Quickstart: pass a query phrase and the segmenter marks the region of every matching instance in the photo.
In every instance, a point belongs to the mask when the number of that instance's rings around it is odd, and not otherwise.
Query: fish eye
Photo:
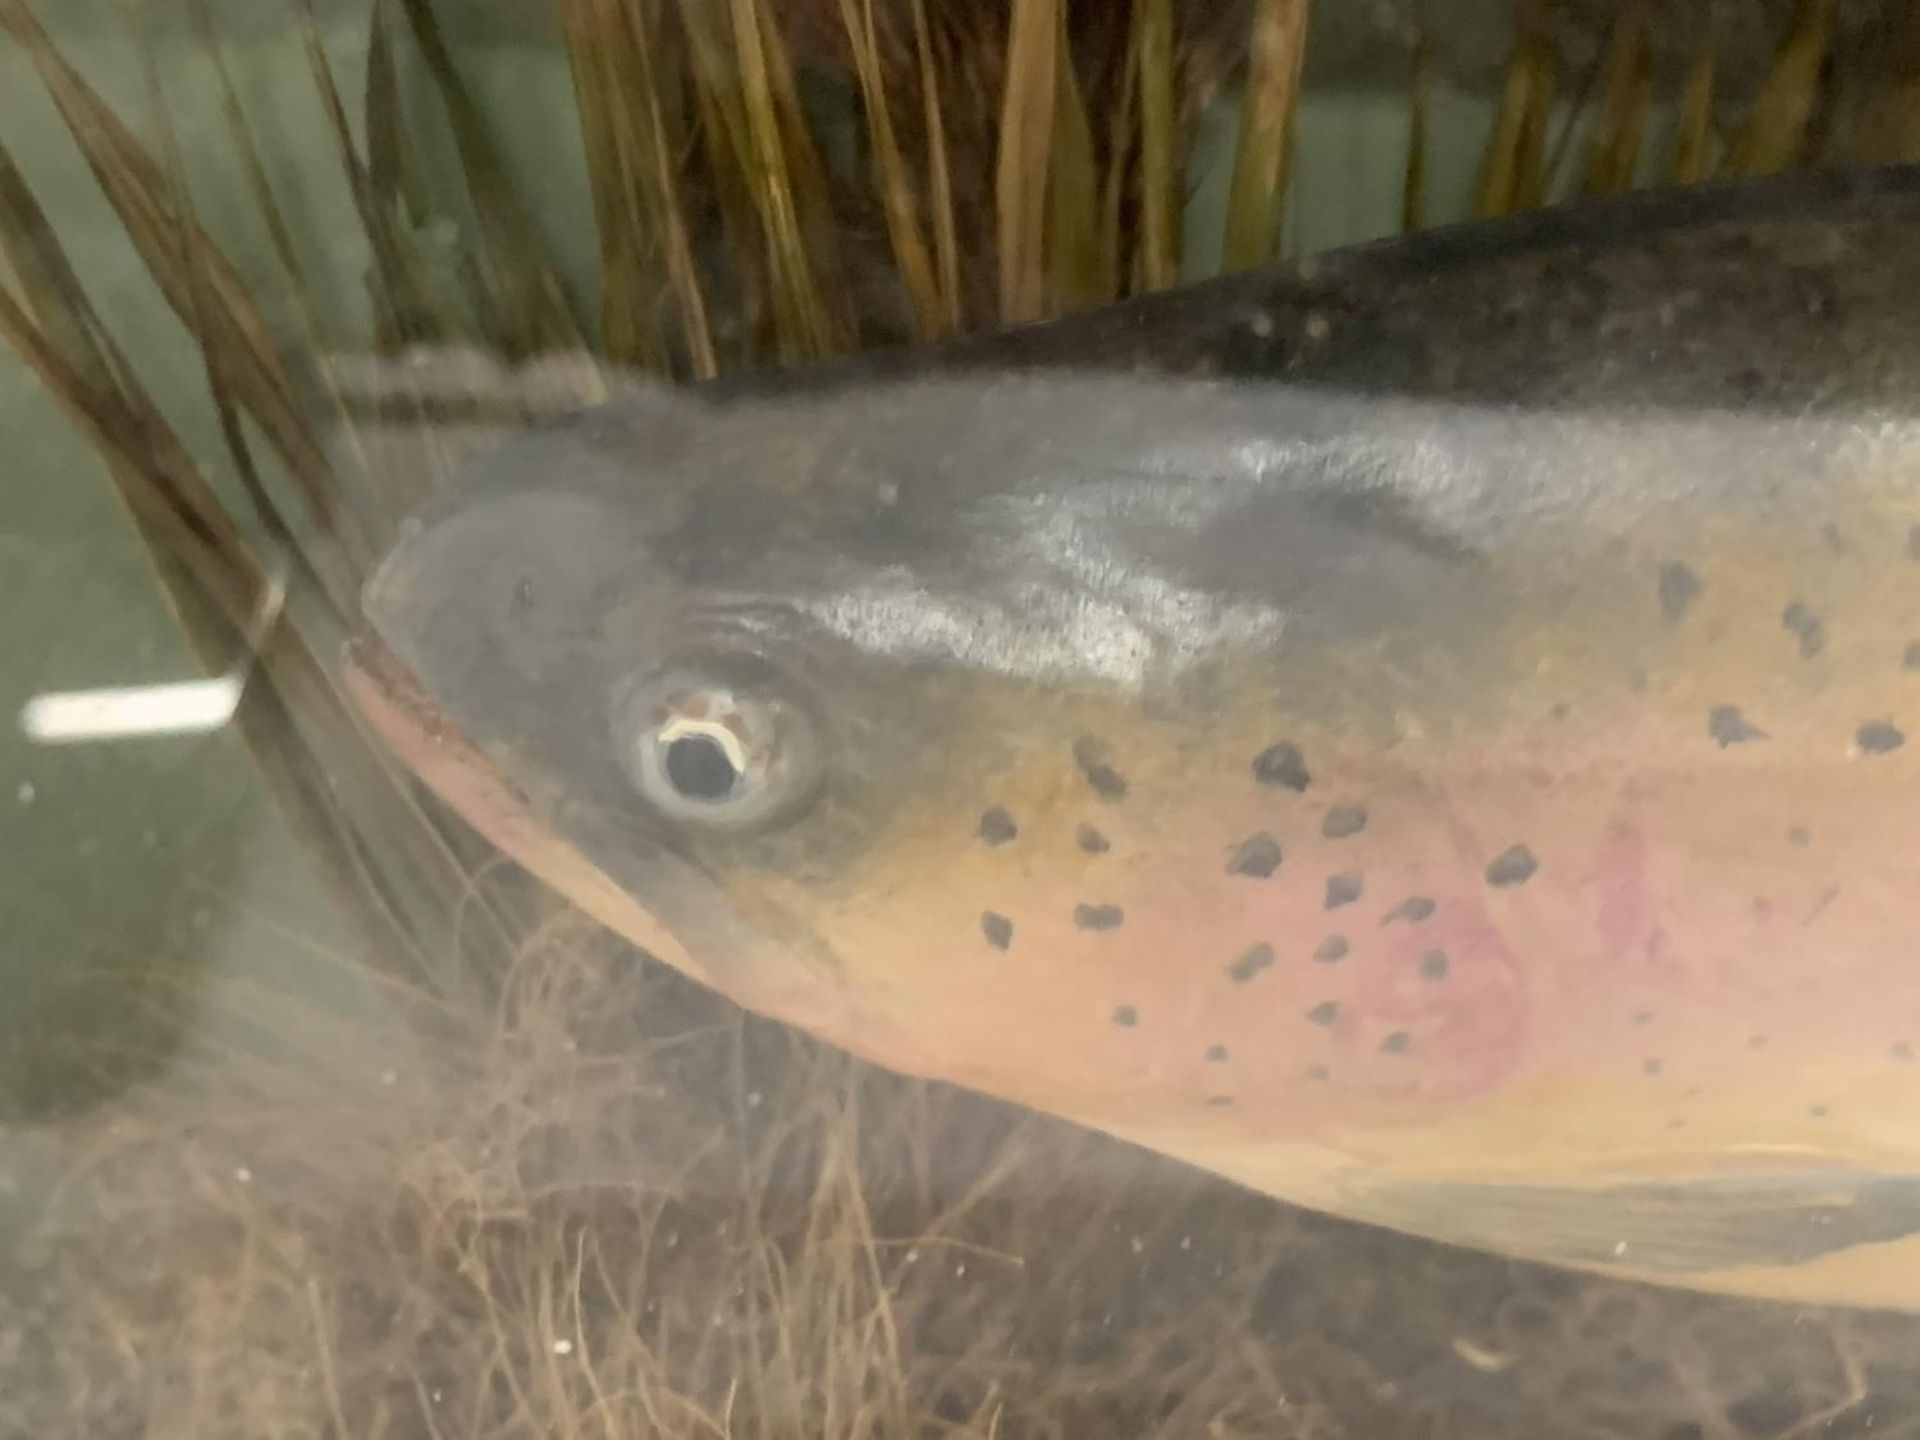
[[[745,767],[734,746],[722,735],[690,732],[666,741],[664,770],[668,781],[679,796],[690,801],[720,802],[728,798],[741,778]]]
[[[738,675],[690,667],[666,671],[633,685],[616,707],[616,731],[629,777],[646,803],[670,820],[722,831],[761,829],[789,816],[810,794],[820,769],[816,734],[806,708],[768,676]]]

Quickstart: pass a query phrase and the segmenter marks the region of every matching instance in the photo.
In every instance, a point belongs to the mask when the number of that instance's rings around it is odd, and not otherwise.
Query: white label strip
[[[231,720],[241,695],[242,681],[237,674],[218,678],[144,686],[47,693],[32,698],[20,711],[20,729],[33,741],[45,744],[66,744],[176,734],[203,733],[219,729]]]

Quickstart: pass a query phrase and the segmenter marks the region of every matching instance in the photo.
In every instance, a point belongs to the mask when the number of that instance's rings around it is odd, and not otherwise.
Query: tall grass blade
[[[720,215],[722,232],[734,264],[732,292],[740,317],[741,363],[752,363],[759,353],[765,327],[771,323],[776,350],[785,357],[797,354],[802,343],[797,320],[772,276],[771,248],[756,189],[756,152],[746,116],[740,70],[734,62],[726,9],[710,0],[679,0],[678,13],[687,44],[705,175]]]
[[[1526,61],[1524,43],[1517,39],[1504,72],[1502,91],[1484,153],[1473,206],[1475,214],[1485,217],[1504,215],[1514,208],[1515,174],[1532,72]]]
[[[193,653],[210,674],[228,670],[243,656],[243,641],[267,602],[272,586],[232,529],[174,432],[132,379],[110,341],[93,332],[96,322],[63,257],[46,251],[32,238],[38,207],[17,180],[10,158],[0,163],[4,184],[9,258],[18,263],[28,302],[44,319],[37,322],[10,292],[0,288],[0,339],[11,347],[101,457],[150,558],[162,596]],[[419,957],[410,929],[361,883],[347,816],[325,782],[329,769],[306,750],[286,699],[270,679],[244,685],[234,719],[245,750],[333,898],[376,954]],[[280,655],[286,644],[259,635]],[[302,703],[325,703],[309,694]]]
[[[833,327],[808,249],[787,145],[773,58],[767,48],[760,10],[754,0],[729,0],[724,7],[701,0],[682,0],[680,11],[694,60],[708,155],[731,243],[742,267],[742,291],[748,302],[762,298],[770,309],[778,352],[789,363],[824,354],[834,347]]]
[[[918,202],[894,127],[872,0],[839,0],[840,19],[846,32],[861,92],[874,168],[874,182],[882,202],[894,259],[914,314],[917,332],[926,339],[947,333],[947,310],[921,225]]]
[[[1056,53],[1062,29],[1061,0],[1012,0],[1002,101],[995,189],[1001,318],[1011,323],[1032,320],[1043,315],[1046,302],[1045,242],[1050,174],[1055,133],[1054,113],[1059,66]]]
[[[44,212],[8,150],[0,146],[0,246],[18,285],[37,337],[32,350],[54,356],[60,366],[57,382],[48,385],[59,399],[84,391],[91,398],[83,414],[107,416],[133,408],[125,397],[138,392],[138,383],[128,360],[101,321]],[[147,459],[156,474],[167,478],[170,504],[213,546],[224,549],[241,543],[217,495],[203,481],[187,450],[172,427],[152,407],[139,407],[138,420],[127,429],[151,427]],[[45,380],[50,366],[35,366]]]
[[[1710,5],[1704,11],[1698,44],[1690,63],[1677,115],[1672,157],[1669,167],[1670,178],[1677,184],[1693,184],[1707,177],[1712,163],[1709,148],[1713,139],[1712,124],[1720,45],[1718,8]]]
[[[638,92],[645,104],[643,144],[647,147],[641,170],[650,177],[655,222],[665,249],[670,288],[680,313],[682,334],[693,376],[700,379],[714,378],[719,368],[700,268],[695,256],[684,201],[675,140],[670,130],[653,39],[657,23],[640,8],[640,0],[626,0]]]
[[[567,0],[560,9],[585,142],[601,251],[602,348],[621,369],[663,370],[672,364],[653,298],[664,283],[678,311],[688,367],[696,377],[710,378],[718,369],[701,277],[692,261],[679,170],[653,67],[658,18],[642,0]]]
[[[510,328],[504,338],[513,354],[577,350],[583,342],[558,278],[548,263],[535,226],[518,193],[484,115],[469,92],[447,47],[430,0],[398,0],[450,123],[487,256],[487,279]]]
[[[642,148],[639,123],[630,101],[631,90],[614,73],[629,46],[624,14],[615,0],[561,0],[555,9],[567,52],[595,218],[599,262],[601,351],[622,368],[659,369],[665,357],[644,296],[644,274],[655,247],[643,214],[642,179],[635,161]]]
[[[835,348],[825,300],[809,254],[774,73],[756,0],[728,0],[732,21],[733,57],[737,70],[745,124],[750,192],[756,204],[767,245],[776,314],[785,317],[783,356],[791,362],[818,357]]]
[[[365,75],[364,106],[368,180],[384,214],[406,217],[416,227],[426,223],[431,212],[431,204],[407,134],[408,123],[403,106],[385,0],[375,0],[369,15],[369,36]]]
[[[1428,32],[1423,25],[1416,38],[1411,63],[1407,151],[1403,179],[1400,224],[1404,233],[1420,230],[1425,222],[1430,117],[1432,100],[1432,47]]]
[[[286,361],[240,275],[190,213],[187,198],[175,190],[157,162],[57,49],[23,0],[0,0],[0,23],[33,62],[70,133],[168,304],[189,327],[204,317],[208,352],[223,368],[223,378],[277,452],[315,523],[338,539],[350,557],[364,562],[365,540],[334,503],[327,463],[310,429]]]
[[[1558,95],[1559,65],[1552,38],[1543,20],[1525,46],[1530,74],[1514,168],[1513,206],[1518,210],[1534,209],[1544,204],[1551,183],[1553,167],[1549,160],[1548,139]],[[1541,9],[1544,17],[1553,0],[1547,0]]]
[[[1621,194],[1632,187],[1652,97],[1652,74],[1646,34],[1647,16],[1643,0],[1632,0],[1619,11],[1609,42],[1599,112],[1588,155],[1584,190],[1591,195]]]
[[[467,874],[384,756],[370,748],[336,687],[330,663],[352,600],[321,591],[296,556],[280,578],[250,548],[219,497],[100,322],[30,192],[9,160],[0,165],[0,233],[38,321],[8,295],[0,306],[0,330],[100,455],[153,561],[170,608],[208,669],[230,669],[249,645],[257,645],[262,666],[238,717],[243,739],[301,837],[326,845],[321,874],[349,885],[348,914],[367,918],[403,894],[415,897],[389,917],[398,930],[378,930],[386,954],[424,964],[424,953],[409,941],[437,916],[453,916],[471,888]],[[248,369],[261,358],[264,329],[242,281],[195,223],[176,174],[164,171],[47,42],[37,58],[49,87],[153,277],[200,343],[220,415],[244,477],[250,464],[235,412],[244,401],[258,423],[255,396],[241,382],[288,381]],[[20,17],[11,5],[0,17],[32,49],[45,35],[12,26]],[[377,886],[367,863],[376,851],[386,857],[394,878]],[[360,563],[347,545],[343,589],[356,590]],[[336,537],[350,521],[336,504],[329,513]],[[291,623],[261,625],[262,616],[283,611]],[[336,493],[330,473],[320,477],[330,498]],[[272,514],[255,479],[255,498]]]
[[[322,43],[310,0],[293,0],[303,47],[373,263],[369,281],[379,349],[390,352],[418,342],[464,335],[471,327],[438,292],[422,259],[375,192],[350,127],[346,107]]]
[[[309,341],[318,352],[329,347],[329,328],[314,302],[310,284],[290,225],[274,191],[253,126],[249,123],[226,59],[225,48],[215,35],[205,0],[190,0],[189,14],[202,49],[211,62],[219,90],[223,120],[285,284],[285,295],[298,310]]]
[[[1308,0],[1258,0],[1254,16],[1250,60],[1227,203],[1222,254],[1222,268],[1229,271],[1250,267],[1271,258],[1276,249],[1291,137],[1307,34]]]
[[[374,945],[370,954],[428,976],[441,994],[454,995],[473,984],[471,975],[435,964],[429,953],[448,956],[445,924],[473,894],[470,877],[384,754],[371,748],[336,687],[331,662],[343,633],[337,611],[297,577],[276,578],[239,535],[177,435],[107,341],[106,363],[64,356],[12,297],[0,290],[0,331],[99,455],[153,562],[163,595],[193,650],[210,673],[231,671],[254,651],[262,667],[247,678],[235,724],[275,799],[285,807],[297,838],[312,846],[321,877]],[[36,271],[58,287],[38,289],[38,301],[82,313],[85,301],[65,294],[60,263]],[[483,898],[474,907],[476,942],[501,934],[498,918]],[[87,373],[124,377],[112,388],[88,383]],[[286,622],[261,624],[284,610]]]
[[[1058,30],[1053,48],[1055,66],[1052,145],[1047,177],[1045,236],[1043,246],[1047,275],[1046,304],[1050,314],[1078,310],[1115,296],[1115,267],[1109,265],[1103,237],[1103,201],[1090,118],[1073,61],[1065,5],[1056,8]]]
[[[963,320],[958,238],[951,169],[939,68],[936,62],[926,14],[926,0],[909,0],[913,23],[915,56],[922,100],[922,121],[925,130],[933,239],[943,311],[943,328],[949,333],[958,332]]]
[[[388,0],[373,0],[369,15],[369,40],[365,69],[365,134],[367,182],[375,210],[392,225],[395,238],[427,232],[436,218],[436,208],[412,138],[402,97]],[[451,236],[452,277],[459,284],[475,329],[500,351],[517,354],[530,348],[512,296],[494,284],[488,269],[477,261],[467,235]],[[434,283],[420,263],[418,286],[427,287]],[[441,322],[449,334],[463,333],[463,328]]]
[[[1818,148],[1817,164],[1848,166],[1876,166],[1920,161],[1920,6],[1906,4],[1879,16],[1852,37],[1851,54],[1834,58],[1835,89],[1827,131]]]
[[[1920,9],[1910,8],[1905,11],[1897,43],[1896,74],[1876,104],[1869,109],[1866,127],[1868,133],[1885,135],[1886,140],[1873,158],[1884,163],[1911,163],[1920,161]]]
[[[1547,0],[1517,0],[1516,40],[1509,59],[1493,130],[1485,153],[1474,209],[1481,216],[1497,216],[1535,207],[1543,200],[1547,184],[1546,141],[1557,90],[1557,65],[1546,26]]]
[[[214,353],[203,346],[199,352],[217,420],[232,463],[259,521],[290,563],[301,567],[303,578],[315,581],[337,604],[350,604],[357,589],[357,575],[342,567],[337,552],[323,547],[317,555],[304,554],[261,475],[242,423],[238,402]],[[184,164],[160,79],[160,68],[150,43],[141,46],[145,77],[166,181],[183,209],[191,205]],[[189,246],[176,258],[186,274],[193,311],[189,324],[196,335],[208,333],[212,301],[202,253]]]
[[[1176,144],[1180,130],[1177,47],[1173,0],[1136,0],[1134,19],[1134,71],[1138,88],[1139,140],[1139,227],[1140,283],[1146,290],[1165,288],[1176,283],[1181,272],[1182,200]]]
[[[1726,168],[1732,175],[1755,176],[1779,172],[1799,164],[1806,150],[1809,128],[1819,97],[1822,71],[1832,39],[1834,0],[1800,0],[1767,74],[1727,157]]]
[[[756,37],[779,137],[811,289],[826,352],[845,348],[853,341],[855,328],[850,301],[852,290],[839,258],[839,225],[826,166],[802,102],[790,55],[777,18],[777,0],[735,0],[752,12],[758,23]]]
[[[1098,255],[1105,295],[1110,298],[1143,289],[1144,261],[1135,237],[1140,229],[1138,211],[1143,189],[1140,177],[1139,152],[1141,139],[1139,81],[1140,54],[1135,25],[1130,26],[1124,45],[1119,82],[1108,105],[1104,154],[1104,175],[1100,180]]]

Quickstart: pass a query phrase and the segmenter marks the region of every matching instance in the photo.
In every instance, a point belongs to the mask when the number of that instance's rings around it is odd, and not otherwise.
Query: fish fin
[[[1612,1267],[1677,1277],[1739,1267],[1802,1264],[1856,1246],[1883,1243],[1920,1233],[1920,1176],[1835,1173],[1821,1175],[1725,1177],[1688,1182],[1583,1188],[1445,1182],[1398,1185],[1354,1191],[1346,1208],[1355,1218],[1453,1243],[1579,1268]]]

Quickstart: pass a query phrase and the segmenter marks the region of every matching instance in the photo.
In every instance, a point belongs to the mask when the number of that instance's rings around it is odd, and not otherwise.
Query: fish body
[[[1644,196],[1397,240],[998,335],[795,375],[640,395],[526,434],[478,463],[459,492],[415,521],[369,588],[353,683],[400,755],[480,828],[610,926],[738,1000],[895,1069],[958,1082],[1120,1135],[1295,1202],[1457,1243],[1692,1287],[1802,1300],[1920,1308],[1920,245],[1920,170],[1891,170]]]

